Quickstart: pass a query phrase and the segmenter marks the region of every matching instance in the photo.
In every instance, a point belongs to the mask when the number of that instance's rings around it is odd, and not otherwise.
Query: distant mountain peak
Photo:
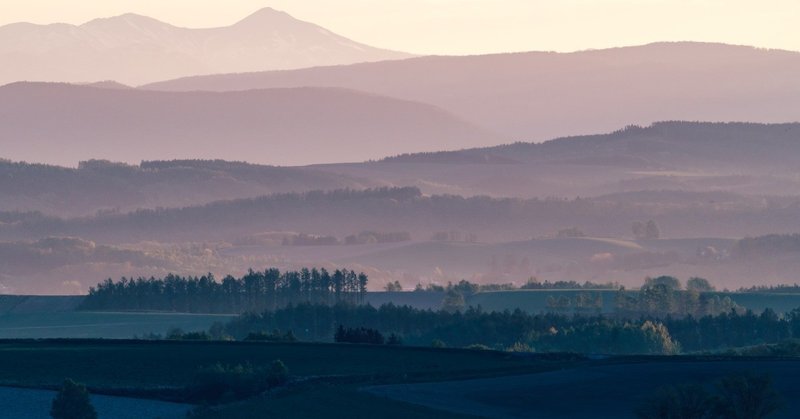
[[[80,25],[60,24],[49,25],[13,24],[0,27],[0,62],[9,63],[0,67],[0,84],[23,80],[56,81],[82,83],[100,80],[115,80],[128,85],[136,85],[186,76],[222,73],[239,73],[270,70],[282,70],[409,58],[410,54],[371,47],[339,36],[313,23],[299,20],[282,11],[267,7],[259,10],[233,25],[213,28],[192,28],[178,27],[147,16],[131,13],[91,20]]]
[[[297,20],[287,13],[270,7],[265,7],[258,10],[236,23],[236,25],[251,22],[258,22],[271,21],[277,19],[287,19]]]
[[[94,19],[81,25],[83,27],[89,27],[97,25],[120,24],[120,23],[137,25],[148,24],[156,24],[170,26],[169,24],[147,16],[133,13],[126,13],[124,14],[110,17]]]

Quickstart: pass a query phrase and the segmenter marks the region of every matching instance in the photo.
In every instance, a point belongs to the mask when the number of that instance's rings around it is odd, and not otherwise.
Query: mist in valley
[[[122,3],[79,1],[99,17],[79,24],[0,22],[0,344],[0,398],[19,417],[90,418],[161,413],[174,418],[305,417],[387,418],[546,417],[675,418],[791,418],[800,410],[796,373],[800,338],[800,52],[773,48],[791,42],[763,42],[771,35],[792,38],[784,21],[798,6],[782,1],[762,5],[693,1],[691,14],[703,15],[703,31],[692,31],[684,5],[602,2],[542,5],[438,2],[358,2],[354,4],[301,0],[287,12],[265,7],[232,24],[187,29],[157,18],[167,12],[141,1],[133,12],[103,18]],[[517,47],[498,41],[530,30],[536,19],[566,13],[577,22],[591,14],[591,25],[574,29],[575,39],[553,39],[553,48],[608,39],[609,24],[626,18],[612,31],[625,41],[602,49],[508,52]],[[383,23],[388,15],[407,31],[403,45],[454,50],[477,34],[497,52],[468,55],[416,55],[350,39],[346,28],[370,23],[378,41],[393,31]],[[218,4],[174,1],[159,5],[211,23],[245,6],[238,0]],[[461,35],[452,20],[469,16],[493,28],[500,16],[507,34],[489,33],[481,25]],[[633,35],[675,18],[682,17],[663,40]],[[343,33],[300,19],[325,12]],[[748,25],[735,26],[735,12],[746,12]],[[52,0],[28,0],[60,11]]]

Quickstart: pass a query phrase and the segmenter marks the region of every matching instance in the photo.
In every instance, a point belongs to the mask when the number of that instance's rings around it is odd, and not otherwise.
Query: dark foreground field
[[[272,360],[281,359],[289,368],[293,383],[274,394],[214,408],[198,416],[211,418],[284,417],[369,418],[373,417],[394,418],[417,417],[421,418],[464,417],[408,403],[386,400],[358,390],[364,386],[496,376],[525,372],[529,373],[563,367],[575,363],[575,357],[560,357],[536,360],[500,352],[362,345],[289,343],[87,340],[0,340],[0,385],[40,388],[55,388],[67,377],[86,384],[93,393],[120,395],[179,401],[180,389],[192,382],[198,369],[218,363],[268,365]]]
[[[212,407],[195,416],[201,418],[319,417],[324,418],[449,418],[482,417],[517,418],[632,417],[632,411],[642,399],[662,384],[695,382],[709,383],[729,373],[752,370],[772,373],[778,389],[789,402],[782,418],[799,409],[800,391],[800,361],[753,358],[625,357],[592,360],[570,355],[542,355],[473,350],[337,344],[99,340],[0,340],[0,385],[39,388],[54,388],[66,377],[85,383],[93,393],[179,401],[180,389],[192,382],[198,369],[215,363],[266,365],[279,358],[290,368],[291,380],[287,386],[247,400]]]
[[[267,364],[273,360],[280,359],[288,366],[292,375],[299,377],[354,377],[378,380],[387,379],[392,381],[400,377],[407,381],[506,374],[521,371],[538,371],[544,366],[558,362],[533,361],[502,352],[386,346],[335,344],[192,341],[76,340],[0,340],[0,385],[16,385],[45,387],[59,385],[64,378],[68,377],[94,388],[154,388],[183,386],[191,382],[198,368],[218,363],[233,364],[250,362],[255,365]]]
[[[91,396],[91,402],[97,411],[100,418],[128,419],[155,418],[164,419],[183,419],[193,406],[189,405],[152,400],[98,395]],[[21,388],[0,387],[0,400],[2,400],[2,411],[0,417],[19,419],[50,419],[50,405],[57,392],[45,390]]]
[[[776,388],[785,399],[787,405],[774,418],[797,418],[800,407],[800,360],[696,360],[686,361],[679,358],[654,358],[649,360],[641,359],[637,361],[621,359],[607,361],[620,363],[586,365],[569,369],[531,374],[472,380],[378,386],[364,389],[371,394],[457,413],[466,413],[497,419],[533,417],[543,419],[590,418],[635,418],[634,409],[661,386],[697,383],[711,387],[714,381],[726,375],[751,371],[771,374]]]

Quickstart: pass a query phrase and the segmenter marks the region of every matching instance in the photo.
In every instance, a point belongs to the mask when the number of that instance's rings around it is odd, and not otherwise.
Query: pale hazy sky
[[[461,54],[529,50],[549,50],[564,51],[680,40],[711,41],[795,50],[800,50],[800,0],[389,0],[47,0],[0,0],[0,25],[20,21],[39,23],[64,22],[78,24],[96,17],[106,17],[132,12],[149,16],[180,26],[191,27],[227,26],[262,7],[268,6],[285,11],[300,19],[313,22],[360,42],[380,47],[419,53]]]

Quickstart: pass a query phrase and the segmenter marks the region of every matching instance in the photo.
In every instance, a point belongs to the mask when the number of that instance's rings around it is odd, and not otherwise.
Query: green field
[[[169,313],[131,313],[63,311],[61,312],[52,311],[48,312],[33,312],[0,314],[0,339],[86,338],[127,339],[152,333],[164,335],[170,328],[177,327],[185,331],[197,331],[206,330],[215,322],[226,322],[235,316],[229,315],[216,315]]]

